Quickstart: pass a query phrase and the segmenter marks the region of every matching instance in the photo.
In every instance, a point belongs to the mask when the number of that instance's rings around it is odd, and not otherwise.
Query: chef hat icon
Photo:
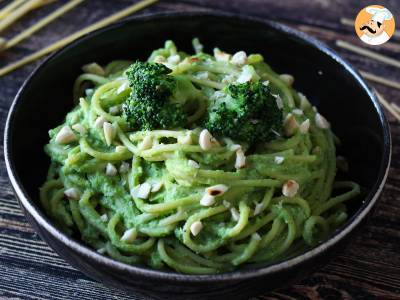
[[[368,13],[372,15],[372,20],[378,22],[382,24],[385,20],[389,20],[393,17],[391,12],[387,9],[385,8],[367,7],[366,10]]]

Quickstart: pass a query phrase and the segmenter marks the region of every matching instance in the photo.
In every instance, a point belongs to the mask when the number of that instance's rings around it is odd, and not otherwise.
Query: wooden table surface
[[[391,170],[382,196],[376,207],[376,211],[370,223],[359,237],[354,239],[349,247],[341,253],[326,266],[311,276],[298,283],[253,299],[400,299],[400,134],[400,125],[388,114],[392,131],[393,145],[393,154]],[[38,236],[26,221],[12,192],[7,176],[1,148],[0,175],[0,298],[31,299],[145,299],[137,295],[129,295],[119,290],[111,289],[90,279],[73,268],[50,249]],[[140,13],[173,11],[220,10],[255,16],[282,22],[320,39],[335,49],[335,39],[339,38],[360,46],[366,47],[356,37],[353,29],[340,24],[339,17],[354,18],[360,9],[371,4],[381,4],[390,9],[400,23],[400,0],[367,1],[349,0],[247,0],[205,0],[166,1],[165,0]],[[44,46],[66,34],[74,31],[128,5],[132,1],[122,0],[89,0],[14,49],[0,56],[0,67]],[[3,133],[7,113],[13,98],[21,84],[37,63],[34,63],[0,79],[0,128]],[[347,59],[357,67],[388,78],[400,80],[400,70],[340,49],[336,49]],[[6,37],[16,34],[65,1],[59,2],[32,13],[17,23],[5,33]],[[373,49],[400,60],[400,39],[394,42]],[[373,85],[389,100],[400,104],[399,91],[379,85]],[[0,6],[10,2],[0,0]]]

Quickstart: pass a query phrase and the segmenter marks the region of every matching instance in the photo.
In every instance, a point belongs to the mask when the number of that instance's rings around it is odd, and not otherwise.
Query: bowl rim
[[[81,256],[89,258],[107,267],[132,274],[165,281],[178,282],[220,282],[249,279],[288,269],[311,259],[322,253],[348,235],[365,217],[375,204],[381,193],[387,178],[391,159],[391,138],[389,125],[378,101],[377,97],[354,67],[336,52],[317,39],[297,30],[276,22],[262,19],[258,17],[246,16],[233,13],[195,11],[191,12],[173,12],[153,13],[134,16],[92,32],[74,41],[68,45],[45,58],[27,77],[14,98],[9,110],[4,131],[4,154],[7,172],[14,191],[20,204],[30,216],[53,237],[73,251],[78,252]],[[55,58],[84,41],[109,31],[123,27],[127,24],[132,24],[151,21],[155,22],[173,18],[184,19],[202,17],[224,18],[234,22],[256,23],[268,29],[276,30],[287,36],[300,40],[315,49],[321,52],[341,65],[344,69],[367,94],[374,107],[375,111],[378,115],[383,134],[383,149],[382,158],[377,178],[371,190],[365,198],[361,206],[354,215],[352,215],[340,229],[333,232],[327,240],[311,249],[297,256],[265,266],[252,269],[239,269],[229,272],[206,275],[191,275],[153,269],[143,266],[129,265],[100,254],[93,249],[76,240],[69,237],[56,227],[35,202],[31,198],[24,188],[15,168],[14,159],[11,151],[12,145],[12,134],[11,130],[14,126],[14,119],[21,101],[21,96],[33,77]],[[59,254],[68,261],[64,254]]]

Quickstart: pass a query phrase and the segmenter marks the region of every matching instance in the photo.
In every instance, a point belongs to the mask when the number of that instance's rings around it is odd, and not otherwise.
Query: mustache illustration
[[[362,31],[366,29],[371,33],[374,34],[376,33],[376,31],[372,29],[372,28],[367,25],[365,25],[361,27],[360,30]]]

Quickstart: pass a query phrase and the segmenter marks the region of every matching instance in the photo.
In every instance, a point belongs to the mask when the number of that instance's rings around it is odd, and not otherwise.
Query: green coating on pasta
[[[40,190],[41,206],[62,230],[81,239],[100,253],[127,264],[142,264],[158,269],[169,269],[188,274],[214,274],[233,270],[242,264],[274,262],[322,241],[348,218],[344,202],[357,196],[361,190],[356,183],[348,181],[336,182],[336,154],[334,136],[327,122],[308,101],[306,97],[292,88],[287,76],[280,76],[267,65],[260,54],[246,55],[240,52],[232,56],[215,48],[214,56],[202,52],[203,47],[196,38],[193,42],[196,54],[192,56],[177,50],[173,42],[167,41],[164,48],[155,50],[149,58],[152,68],[158,64],[166,64],[159,69],[190,81],[191,89],[196,89],[189,101],[179,89],[179,84],[173,83],[174,95],[166,88],[172,81],[164,77],[165,86],[161,86],[155,81],[149,86],[135,91],[128,78],[140,64],[132,65],[127,61],[114,61],[103,67],[103,74],[86,73],[79,76],[74,86],[74,97],[79,103],[66,117],[64,123],[49,131],[50,141],[44,148],[51,160],[48,178]],[[265,139],[255,136],[246,140],[258,141],[252,145],[236,138],[234,123],[227,128],[218,123],[220,136],[212,137],[202,127],[224,91],[249,86],[249,82],[272,93],[268,97],[281,111],[272,117],[282,123],[274,130],[263,132],[255,130],[253,135],[265,135]],[[185,103],[184,128],[170,128],[156,119],[158,107],[151,111],[151,120],[146,118],[146,105],[158,97],[165,103],[167,95],[176,103]],[[262,107],[247,106],[248,96],[239,99],[244,116],[236,126],[246,126],[261,121],[248,118],[245,114],[253,109],[262,117]],[[133,119],[138,111],[131,114],[129,120],[124,117],[122,106],[130,101],[140,106],[140,119]],[[134,131],[143,127],[140,120],[152,121],[151,130]],[[137,85],[149,74],[135,73],[134,79]],[[223,101],[227,107],[234,107],[225,93]]]

